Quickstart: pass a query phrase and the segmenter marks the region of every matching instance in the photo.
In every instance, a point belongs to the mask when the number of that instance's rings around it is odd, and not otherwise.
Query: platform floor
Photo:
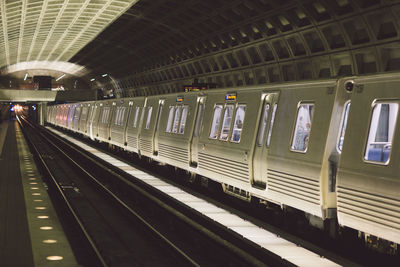
[[[76,260],[53,207],[23,135],[18,124],[15,120],[1,122],[0,127],[0,266],[51,266],[55,265],[62,266],[78,266]]]

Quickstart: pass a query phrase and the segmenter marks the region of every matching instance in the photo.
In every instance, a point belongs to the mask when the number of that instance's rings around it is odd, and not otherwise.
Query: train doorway
[[[253,165],[252,186],[261,189],[266,189],[267,181],[267,167],[268,163],[267,160],[273,126],[277,107],[277,103],[279,94],[277,93],[265,93],[262,99],[263,103],[262,111],[259,120],[259,126],[258,130],[257,139],[255,143],[253,158]]]

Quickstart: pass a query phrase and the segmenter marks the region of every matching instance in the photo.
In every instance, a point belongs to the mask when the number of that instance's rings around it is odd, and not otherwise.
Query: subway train
[[[248,201],[253,198],[266,203],[274,203],[282,207],[302,211],[312,225],[322,228],[332,221],[336,226],[354,228],[365,242],[375,248],[386,248],[396,253],[400,238],[400,125],[398,118],[400,99],[400,75],[395,73],[321,80],[262,85],[258,86],[185,92],[162,95],[54,105],[47,108],[47,122],[136,154],[140,157],[185,170],[191,174],[188,178],[201,177],[220,183],[224,192]]]

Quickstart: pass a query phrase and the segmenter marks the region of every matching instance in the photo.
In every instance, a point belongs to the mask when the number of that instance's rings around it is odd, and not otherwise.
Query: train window
[[[174,114],[174,108],[175,108],[174,106],[170,106],[169,109],[169,114],[167,123],[166,132],[170,132],[169,133],[171,132],[172,125]]]
[[[188,106],[183,106],[182,110],[182,114],[179,128],[179,134],[184,134],[184,131],[187,117],[188,111]]]
[[[386,165],[389,163],[393,136],[398,114],[399,104],[397,103],[378,103],[374,105],[372,113],[372,117],[370,122],[370,126],[367,143],[365,151],[364,160],[383,163]]]
[[[145,129],[149,129],[151,120],[152,111],[153,107],[149,106],[151,107],[148,107],[147,119],[146,122]]]
[[[213,139],[217,139],[218,135],[219,126],[220,122],[220,119],[222,111],[222,105],[216,105],[214,109],[213,119],[210,133],[209,138]]]
[[[302,152],[306,152],[308,145],[309,137],[314,109],[314,104],[305,103],[300,105],[297,112],[297,117],[293,137],[291,147],[292,151]]]
[[[175,110],[175,114],[172,130],[173,133],[177,133],[178,132],[179,120],[181,115],[181,111],[182,107],[181,106],[177,106]]]
[[[275,119],[276,112],[277,108],[277,104],[274,104],[272,112],[271,119],[268,132],[267,141],[266,146],[269,147],[270,145],[270,143],[272,132],[273,127]]]
[[[228,136],[231,126],[231,121],[232,119],[234,106],[232,105],[226,105],[224,115],[223,121],[222,130],[220,134],[220,140],[224,140],[224,141],[228,140]]]
[[[201,127],[202,123],[203,117],[204,104],[199,104],[196,120],[195,130],[194,132],[194,136],[196,137],[200,136]]]
[[[348,101],[345,105],[345,107],[343,115],[341,128],[339,137],[338,141],[337,146],[338,151],[341,152],[342,150],[344,138],[345,133],[347,125],[349,111],[350,109],[350,101]]]
[[[140,107],[136,107],[135,117],[134,118],[133,127],[136,128],[137,126],[138,119],[140,111]]]
[[[239,105],[236,110],[235,120],[234,121],[234,125],[232,133],[231,142],[234,142],[239,143],[241,138],[241,134],[242,132],[245,114],[245,110],[246,106],[244,105]]]
[[[267,123],[268,116],[270,107],[270,104],[265,104],[264,107],[263,114],[261,120],[261,124],[259,127],[258,138],[257,145],[261,147],[264,141],[264,135]]]

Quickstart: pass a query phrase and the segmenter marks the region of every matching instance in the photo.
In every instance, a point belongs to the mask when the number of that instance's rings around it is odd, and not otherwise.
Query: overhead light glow
[[[93,82],[94,80],[95,82],[95,78],[93,78],[89,80]]]
[[[28,76],[28,72],[27,71],[24,77],[24,82],[26,80]]]
[[[108,74],[103,74],[102,77],[104,77],[108,76]]]
[[[63,78],[66,74],[65,73],[63,74],[59,77],[55,80],[58,81]]]

